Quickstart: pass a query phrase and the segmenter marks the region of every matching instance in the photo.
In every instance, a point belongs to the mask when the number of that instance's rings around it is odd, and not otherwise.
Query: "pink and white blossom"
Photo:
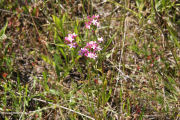
[[[78,35],[74,33],[72,34],[73,38],[76,38],[77,36]]]
[[[95,18],[98,19],[99,19],[100,16],[99,15],[95,15]]]
[[[88,30],[89,29],[91,28],[89,24],[85,24],[87,25],[85,26]]]
[[[80,52],[79,50],[79,55],[83,56],[84,55],[85,55],[89,52],[87,48],[81,48]]]
[[[86,46],[87,48],[91,48],[94,49],[98,46],[97,45],[96,41],[91,41],[87,43]]]
[[[96,53],[88,52],[87,57],[95,59],[97,57]]]
[[[76,48],[77,44],[78,43],[71,43],[67,45],[71,48]]]
[[[93,25],[97,27],[101,26],[100,25],[99,21],[98,18],[99,20],[99,15],[93,15],[92,17],[88,16],[87,15],[88,22],[85,23],[85,28],[90,29],[91,27],[91,25]]]
[[[101,38],[98,38],[98,42],[101,43],[103,40],[102,36]]]
[[[93,19],[92,22],[93,25],[97,25],[98,21],[95,19]]]
[[[65,37],[65,40],[71,43],[72,41],[73,43],[74,39],[72,36],[67,36],[69,37]]]
[[[100,27],[100,23],[98,21],[96,24],[97,27]]]
[[[73,34],[68,34],[68,37],[65,37],[65,40],[68,42],[72,43],[77,36],[74,32]]]

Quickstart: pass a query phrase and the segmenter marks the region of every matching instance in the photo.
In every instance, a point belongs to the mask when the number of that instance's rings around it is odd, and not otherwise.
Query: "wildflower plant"
[[[65,40],[65,42],[70,48],[74,48],[78,47],[80,48],[76,48],[80,50],[78,52],[80,56],[84,56],[91,59],[96,59],[97,57],[97,53],[102,50],[100,46],[100,42],[101,43],[103,42],[103,38],[101,37],[97,37],[96,34],[93,40],[89,39],[85,42],[87,43],[81,43],[81,45],[79,46],[76,41],[77,34],[73,33],[72,35],[71,33],[67,35],[64,40]],[[94,15],[91,17],[87,16],[87,21],[85,23],[85,29],[92,30],[92,32],[96,30],[99,26],[100,28],[99,15]],[[83,40],[82,42],[84,42]]]
[[[58,76],[60,77],[60,73],[63,72],[64,77],[69,74],[69,73],[75,66],[81,69],[80,65],[79,67],[79,62],[82,62],[80,61],[87,62],[82,64],[86,64],[86,67],[91,66],[89,66],[89,62],[95,62],[98,60],[98,56],[102,51],[102,47],[104,39],[99,35],[97,31],[100,26],[100,19],[99,21],[100,16],[98,15],[87,16],[87,17],[88,18],[83,21],[78,21],[78,19],[74,22],[72,22],[72,26],[70,31],[66,31],[70,28],[65,28],[67,27],[65,23],[65,22],[68,18],[66,14],[59,18],[53,15],[53,19],[55,24],[54,31],[55,31],[54,38],[56,47],[56,49],[48,47],[52,50],[53,49],[57,52],[53,53],[54,55],[52,62],[49,58],[48,58],[44,56],[43,57],[44,60],[50,63],[50,60],[53,65],[55,69]]]
[[[88,16],[87,18],[88,20],[89,21],[85,22],[85,26],[88,30],[89,29],[97,27],[100,27],[99,16],[100,15],[94,15],[91,17]]]
[[[107,49],[110,46],[113,39],[116,35],[115,33],[110,39],[108,39],[105,43],[104,41],[104,37],[99,34],[100,32],[101,27],[100,20],[100,16],[98,15],[87,16],[87,18],[80,22],[77,18],[74,22],[67,23],[64,21],[68,21],[68,16],[69,15],[65,14],[61,17],[53,16],[53,20],[55,24],[53,28],[54,33],[54,39],[55,47],[49,44],[49,48],[52,53],[53,57],[52,59],[47,56],[42,56],[43,60],[52,65],[56,73],[58,81],[59,80],[66,78],[69,74],[75,70],[83,76],[85,74],[86,78],[92,82],[94,78],[100,75],[100,73],[103,74],[103,61],[110,55]],[[86,76],[92,74],[93,74],[96,76]],[[88,72],[86,73],[83,72]]]

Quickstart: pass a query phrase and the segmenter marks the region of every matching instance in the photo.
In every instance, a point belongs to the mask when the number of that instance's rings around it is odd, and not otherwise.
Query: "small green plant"
[[[101,45],[103,41],[103,38],[96,34],[97,30],[100,25],[99,19],[99,15],[94,15],[91,17],[88,16],[86,21],[85,24],[84,28],[79,28],[80,25],[79,24],[78,19],[74,24],[74,32],[72,32],[67,35],[66,36],[67,32],[64,27],[65,25],[66,15],[64,15],[61,19],[55,16],[53,16],[53,20],[54,20],[56,26],[54,27],[55,33],[54,37],[55,39],[55,45],[57,49],[55,50],[56,52],[54,55],[54,59],[53,63],[56,70],[57,75],[60,77],[60,70],[62,73],[62,70],[65,71],[64,75],[67,76],[74,66],[78,67],[78,63],[79,59],[85,59],[83,60],[87,61],[87,65],[92,61],[94,61],[90,59],[94,59],[94,60],[98,57],[97,53],[101,53],[99,52],[103,49],[100,47],[100,43]],[[79,32],[80,30],[78,29],[83,29],[83,32]]]

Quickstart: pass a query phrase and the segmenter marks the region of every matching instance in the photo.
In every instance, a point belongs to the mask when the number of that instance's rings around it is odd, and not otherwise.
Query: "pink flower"
[[[88,29],[90,29],[91,23],[92,22],[86,22],[85,25],[86,23],[85,27]]]
[[[86,28],[89,29],[90,29],[90,25],[86,24]]]
[[[90,41],[89,44],[96,44],[96,41]]]
[[[89,16],[87,16],[87,19],[91,20],[91,17]]]
[[[84,54],[85,53],[89,51],[85,48],[81,48],[81,50]]]
[[[98,15],[94,15],[92,16],[93,20],[94,18],[99,19],[100,16]]]
[[[97,45],[96,41],[90,41],[90,42],[86,44],[86,48],[93,49],[94,53],[96,51],[98,51],[102,50],[98,44]]]
[[[77,36],[77,34],[73,33],[72,36],[74,38],[78,37]]]
[[[100,22],[99,24],[98,20],[94,19],[93,18],[92,23],[94,26],[100,27]]]
[[[72,36],[72,35],[69,34],[68,37],[65,37],[65,40],[71,43],[74,39]]]
[[[97,19],[94,19],[91,21],[94,26],[100,27],[100,24]]]
[[[91,41],[85,45],[87,46],[85,47],[89,48],[96,49],[97,45],[96,41]]]
[[[71,43],[67,45],[71,48],[76,48],[77,44],[78,43]]]
[[[89,58],[91,58],[95,59],[97,56],[95,52],[98,51],[103,50],[99,47],[101,46],[97,46],[99,45],[95,42],[97,41],[92,41],[88,42],[84,48],[81,48],[80,52],[79,50],[79,55],[83,56],[83,55]]]
[[[95,19],[99,19],[100,16],[98,15],[94,15],[93,14],[92,19],[97,18]]]
[[[93,25],[97,25],[97,22],[99,22],[95,19],[92,20]]]
[[[97,27],[100,27],[100,23],[98,21],[96,24]]]
[[[85,27],[85,28],[90,29],[91,25],[91,23],[95,26],[99,27],[100,25],[99,20],[98,22],[99,16],[100,15],[93,15],[92,17],[88,16],[87,15],[88,22],[84,23],[86,24]]]
[[[87,57],[95,59],[97,56],[95,53],[89,52],[88,51]]]
[[[74,33],[72,34],[68,34],[68,37],[65,37],[65,40],[71,43],[75,40],[73,39],[77,37],[78,36]]]
[[[98,42],[101,43],[103,40],[102,36],[101,38],[98,38]]]
[[[95,18],[95,15],[94,15],[90,18],[93,19]]]
[[[98,19],[99,19],[100,16],[99,15],[95,15],[95,18]]]
[[[65,37],[65,40],[69,42],[72,42],[74,39],[71,37]]]
[[[79,50],[79,55],[83,56],[84,54],[86,56],[89,51],[87,51],[89,50],[85,48],[81,48],[80,52]]]

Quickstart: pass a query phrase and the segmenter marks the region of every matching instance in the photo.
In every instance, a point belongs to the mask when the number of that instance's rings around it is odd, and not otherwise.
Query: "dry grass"
[[[180,49],[179,22],[180,12],[179,8],[180,4],[175,0],[153,0],[149,1],[141,0],[133,0],[135,1],[125,0],[121,1],[109,0],[104,1],[98,0],[69,0],[63,1],[48,0],[31,3],[4,1],[0,2],[1,28],[5,25],[7,19],[8,25],[5,34],[7,38],[0,38],[0,70],[1,74],[0,93],[0,119],[64,119],[80,120],[83,119],[111,120],[136,119],[171,119],[178,120],[180,116],[180,80]],[[95,39],[94,35],[102,36],[104,39],[102,52],[100,52],[96,60],[87,59],[77,55],[78,50],[69,50],[64,43],[64,36],[75,31],[78,35],[79,45],[91,39]],[[84,29],[84,25],[87,15],[92,15],[99,14],[100,16],[101,27],[93,33]]]

